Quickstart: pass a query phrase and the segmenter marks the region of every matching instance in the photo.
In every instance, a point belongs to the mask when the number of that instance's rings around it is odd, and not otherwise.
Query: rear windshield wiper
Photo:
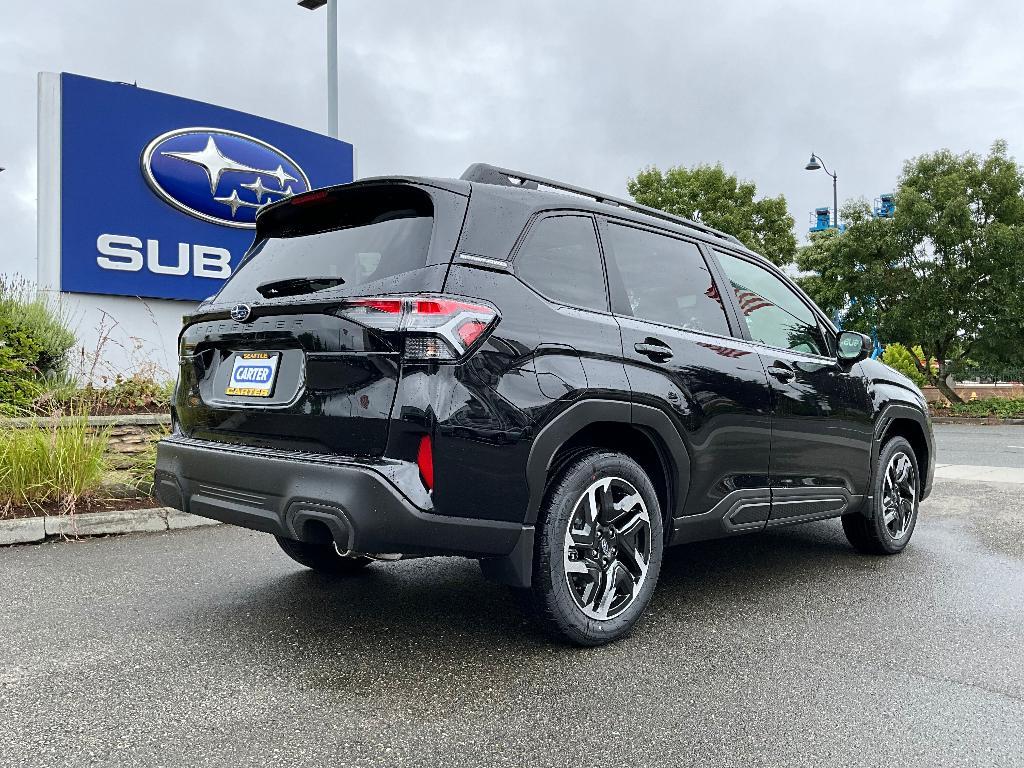
[[[341,285],[346,282],[342,277],[323,276],[321,277],[298,277],[266,282],[258,285],[256,290],[265,298],[272,298],[284,296],[292,296],[312,293]]]

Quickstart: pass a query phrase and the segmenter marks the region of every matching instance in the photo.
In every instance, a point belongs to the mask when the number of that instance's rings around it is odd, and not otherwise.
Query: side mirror
[[[852,331],[842,331],[838,337],[838,350],[837,357],[839,362],[851,365],[868,357],[873,347],[873,342],[867,335]]]

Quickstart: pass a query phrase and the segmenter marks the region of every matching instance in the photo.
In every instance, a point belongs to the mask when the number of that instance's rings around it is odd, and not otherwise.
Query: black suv
[[[871,342],[861,334],[839,331],[787,276],[726,233],[634,203],[538,177],[478,163],[458,179],[378,178],[310,192],[267,206],[258,217],[254,245],[219,293],[186,318],[180,337],[180,376],[172,408],[173,434],[159,444],[155,488],[170,507],[273,534],[287,555],[309,568],[340,575],[399,556],[453,555],[479,559],[484,575],[523,590],[546,627],[579,645],[604,643],[627,633],[650,601],[666,546],[839,516],[850,543],[861,552],[892,555],[906,547],[934,472],[933,436],[925,402],[913,382],[867,356]]]

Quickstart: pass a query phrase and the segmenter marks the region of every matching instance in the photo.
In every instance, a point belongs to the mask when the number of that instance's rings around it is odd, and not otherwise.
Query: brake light
[[[400,314],[402,311],[402,302],[399,300],[386,300],[367,299],[363,300],[357,300],[355,303],[370,310],[387,314]]]
[[[432,450],[432,443],[429,435],[423,435],[420,440],[417,453],[417,464],[422,482],[428,491],[432,491],[434,484],[434,476]]]
[[[404,356],[407,360],[422,361],[452,361],[460,359],[499,318],[498,312],[490,306],[445,296],[428,296],[386,297],[360,297],[346,300],[338,314],[367,327],[384,332],[401,333],[404,337]]]
[[[328,195],[328,190],[324,189],[312,191],[296,196],[292,202],[293,205],[303,205],[319,201],[327,197]]]

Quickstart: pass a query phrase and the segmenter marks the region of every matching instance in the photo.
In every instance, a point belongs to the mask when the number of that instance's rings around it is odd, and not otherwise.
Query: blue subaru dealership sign
[[[353,145],[309,131],[237,111],[132,86],[64,73],[60,74],[60,291],[69,292],[191,300],[201,300],[215,293],[251,244],[257,211],[264,205],[314,188],[353,181]]]

